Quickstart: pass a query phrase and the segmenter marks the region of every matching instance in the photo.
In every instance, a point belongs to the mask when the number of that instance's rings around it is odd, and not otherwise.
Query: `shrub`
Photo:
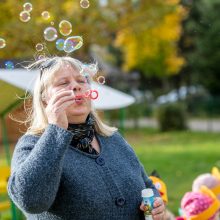
[[[182,105],[178,104],[167,104],[159,107],[157,113],[157,118],[159,126],[161,131],[182,130],[183,130],[187,129],[186,122],[186,115],[185,110]]]

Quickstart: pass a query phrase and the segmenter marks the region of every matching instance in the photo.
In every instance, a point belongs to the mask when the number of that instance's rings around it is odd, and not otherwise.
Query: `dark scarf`
[[[67,129],[73,133],[73,137],[70,145],[81,150],[88,153],[97,153],[93,148],[91,144],[92,141],[94,137],[95,133],[94,125],[95,123],[94,116],[93,118],[92,114],[89,114],[87,118],[85,123],[81,124],[69,124]]]

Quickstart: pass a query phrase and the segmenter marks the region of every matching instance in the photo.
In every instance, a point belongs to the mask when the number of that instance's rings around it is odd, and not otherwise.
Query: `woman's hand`
[[[154,202],[153,207],[154,207],[152,211],[152,216],[154,220],[162,220],[164,216],[165,212],[165,206],[162,199],[160,197],[156,197]],[[142,201],[140,208],[143,211],[145,211],[145,207],[143,202]]]
[[[63,91],[58,91],[53,95],[52,96],[47,103],[47,105],[45,111],[48,119],[48,123],[53,124],[54,124],[65,129],[69,128],[68,127],[68,121],[67,116],[65,111],[67,107],[71,105],[75,102],[74,98],[74,94],[72,90],[61,90]]]

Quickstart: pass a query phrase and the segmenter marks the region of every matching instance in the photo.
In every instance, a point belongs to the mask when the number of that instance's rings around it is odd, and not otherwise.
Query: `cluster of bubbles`
[[[51,22],[51,26],[46,27],[43,32],[43,36],[46,41],[51,42],[56,41],[55,44],[57,50],[59,51],[63,51],[67,53],[70,53],[74,51],[79,49],[83,44],[83,40],[81,36],[72,36],[68,37],[72,32],[72,25],[69,21],[65,20],[63,20],[59,23],[58,27],[58,31],[54,26],[53,28],[54,22]],[[33,8],[31,3],[27,2],[23,4],[23,10],[20,14],[20,20],[23,22],[27,22],[31,19],[30,12],[31,12]],[[80,6],[85,9],[89,8],[90,4],[89,0],[80,0]],[[48,11],[44,11],[40,14],[44,20],[49,20],[51,16],[49,12]],[[36,47],[37,52],[41,52],[44,50],[45,46],[41,43],[37,43],[35,47]],[[0,48],[3,48],[4,43],[2,42],[0,37]],[[59,32],[62,36],[63,37],[59,38],[58,39]],[[42,54],[38,57],[38,59],[43,57],[45,56],[41,56]]]
[[[65,53],[70,53],[74,51],[80,49],[83,44],[83,40],[81,36],[69,36],[72,32],[72,25],[69,21],[65,20],[62,20],[59,24],[59,33],[58,32],[57,30],[54,26],[53,28],[54,22],[51,22],[51,26],[45,28],[43,34],[45,40],[49,42],[51,42],[55,41],[55,45],[57,50],[67,52]],[[24,23],[28,22],[31,18],[31,13],[33,9],[32,3],[28,2],[27,2],[23,4],[23,9],[20,13],[19,15],[20,21],[24,22]],[[45,58],[46,54],[45,56],[44,49],[46,48],[45,44],[41,43],[36,43],[35,48],[38,54],[36,59],[41,59]],[[89,8],[90,4],[89,0],[80,0],[80,4],[81,8],[85,9]],[[48,11],[44,11],[40,14],[44,20],[49,20],[51,16],[49,12]],[[11,61],[6,61],[5,64],[5,68],[8,69],[13,69],[15,64]],[[6,40],[0,37],[0,49],[2,49],[6,46]],[[101,76],[97,78],[98,83],[103,84],[105,83],[105,78]],[[60,33],[63,37],[62,38],[58,38],[58,34]]]
[[[56,46],[57,50],[61,51],[65,51],[66,53],[70,53],[80,48],[83,44],[83,40],[81,36],[73,36],[69,37],[66,39],[61,38],[57,39],[58,37],[58,32],[56,28],[52,27],[47,27],[44,31],[44,39],[47,41],[51,42],[56,40]],[[62,36],[66,37],[70,35],[72,32],[72,25],[69,21],[65,20],[62,20],[59,24],[59,32]]]
[[[31,3],[27,2],[28,3],[24,3],[23,6],[23,11],[20,12],[19,17],[20,15],[20,20],[23,22],[28,22],[31,18],[30,12],[31,12],[33,8]]]

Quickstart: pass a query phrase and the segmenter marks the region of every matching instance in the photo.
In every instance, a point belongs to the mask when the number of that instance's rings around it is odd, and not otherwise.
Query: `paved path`
[[[220,119],[192,119],[188,121],[188,126],[190,130],[197,131],[205,131],[216,132],[220,132]],[[142,118],[138,120],[138,123],[139,127],[149,127],[158,128],[158,124],[156,120],[151,118]],[[126,120],[125,123],[125,127],[134,127],[134,121],[132,120]]]

